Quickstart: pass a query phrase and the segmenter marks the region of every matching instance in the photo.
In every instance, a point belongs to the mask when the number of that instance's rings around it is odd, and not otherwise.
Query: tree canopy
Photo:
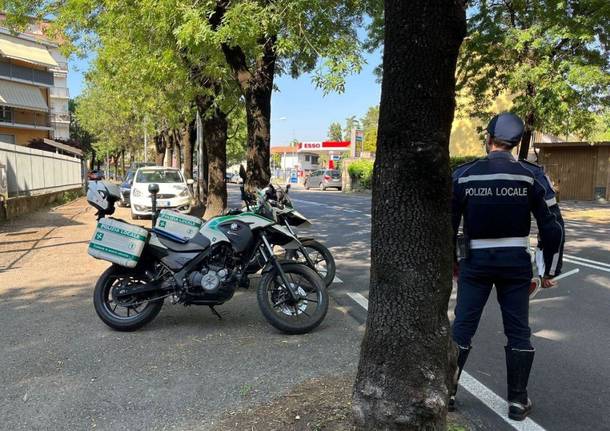
[[[610,106],[610,3],[606,0],[543,0],[529,1],[509,0],[505,1],[478,0],[470,2],[468,25],[469,34],[462,47],[458,67],[458,88],[468,96],[467,113],[486,119],[490,118],[489,101],[503,93],[513,96],[512,111],[523,117],[529,131],[535,130],[558,135],[575,135],[585,139],[591,137],[596,129],[596,118]]]
[[[328,139],[332,141],[341,141],[342,139],[342,129],[340,123],[336,122],[334,122],[330,124],[328,132]]]

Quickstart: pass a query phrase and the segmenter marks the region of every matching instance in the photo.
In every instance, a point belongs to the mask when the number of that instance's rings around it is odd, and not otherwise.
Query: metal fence
[[[7,185],[9,197],[37,195],[80,187],[83,183],[82,162],[80,158],[4,143],[0,142],[0,163],[6,167]]]

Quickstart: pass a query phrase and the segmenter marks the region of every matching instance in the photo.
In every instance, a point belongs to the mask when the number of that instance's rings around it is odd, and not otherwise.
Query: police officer
[[[530,213],[535,215],[546,267],[541,286],[547,288],[556,284],[551,279],[560,273],[563,242],[563,223],[552,187],[541,167],[528,162],[515,160],[510,151],[520,142],[525,126],[517,115],[505,113],[493,117],[487,128],[486,157],[457,167],[453,175],[452,218],[455,237],[462,219],[466,253],[460,262],[457,301],[452,331],[453,339],[458,346],[458,366],[450,399],[450,409],[453,409],[458,380],[471,348],[471,341],[476,331],[482,312],[493,286],[496,287],[498,301],[501,308],[505,335],[508,341],[505,347],[509,409],[509,417],[515,420],[523,420],[531,412],[532,404],[527,395],[527,384],[535,352],[530,341],[531,333],[528,322],[529,288],[532,277],[531,257],[528,250],[531,219]]]

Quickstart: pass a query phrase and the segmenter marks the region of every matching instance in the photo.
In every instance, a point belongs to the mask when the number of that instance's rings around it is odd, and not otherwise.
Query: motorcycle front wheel
[[[113,264],[101,276],[96,284],[93,300],[96,313],[105,324],[117,331],[133,331],[145,325],[154,319],[161,310],[164,300],[160,299],[150,300],[144,297],[138,296],[129,297],[118,300],[116,294],[119,289],[126,289],[139,284],[146,283],[144,277],[134,270]]]
[[[300,297],[298,301],[293,300],[287,287],[283,282],[278,272],[274,269],[263,274],[257,292],[257,299],[261,310],[264,316],[270,324],[279,330],[289,334],[304,334],[316,328],[325,318],[329,304],[329,295],[323,282],[317,273],[303,264],[295,263],[282,263],[282,268],[286,276],[287,281],[299,292]]]

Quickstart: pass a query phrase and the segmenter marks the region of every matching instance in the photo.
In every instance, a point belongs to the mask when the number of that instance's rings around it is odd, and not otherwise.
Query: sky
[[[325,96],[321,90],[316,89],[311,80],[311,75],[304,75],[295,80],[288,76],[282,76],[275,79],[278,90],[272,95],[271,146],[287,145],[294,139],[304,142],[309,141],[321,141],[326,139],[329,126],[332,122],[337,121],[344,125],[347,117],[355,115],[359,118],[363,117],[369,107],[379,104],[381,88],[373,71],[382,61],[380,50],[366,56],[367,63],[359,74],[348,77],[345,88],[345,92],[340,94],[332,93]],[[70,59],[69,64],[68,85],[71,98],[77,97],[83,91],[84,81],[84,74],[89,66],[89,59]]]

